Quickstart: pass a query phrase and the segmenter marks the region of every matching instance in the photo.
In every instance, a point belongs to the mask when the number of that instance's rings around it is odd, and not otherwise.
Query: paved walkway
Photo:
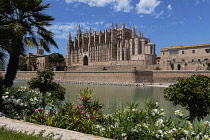
[[[30,133],[35,132],[35,134],[38,134],[40,131],[45,130],[44,136],[50,133],[59,134],[53,138],[60,138],[58,137],[62,136],[61,140],[110,140],[105,138],[91,135],[69,130],[57,128],[48,126],[35,124],[21,121],[10,119],[2,117],[0,117],[0,127],[5,125],[7,128],[15,130],[24,132],[26,131]]]

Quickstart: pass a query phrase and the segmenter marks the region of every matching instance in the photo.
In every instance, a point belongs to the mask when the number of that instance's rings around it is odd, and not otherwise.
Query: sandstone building
[[[78,27],[77,34],[73,41],[70,33],[67,48],[67,53],[66,60],[67,66],[84,65],[136,65],[134,64],[143,65],[151,65],[156,63],[155,44],[151,43],[149,38],[144,37],[143,33],[139,32],[137,36],[133,25],[131,29],[126,28],[124,23],[121,24],[123,25],[119,28],[113,24],[109,30],[105,29],[104,32],[100,31],[97,33],[94,31],[87,31],[83,34],[80,28],[80,24]]]
[[[208,63],[210,63],[210,44],[198,44],[196,45],[190,45],[184,46],[178,45],[174,45],[170,47],[168,47],[162,48],[161,53],[160,65],[163,70],[169,70],[173,69],[178,70],[176,69],[185,70],[206,70],[207,68]]]

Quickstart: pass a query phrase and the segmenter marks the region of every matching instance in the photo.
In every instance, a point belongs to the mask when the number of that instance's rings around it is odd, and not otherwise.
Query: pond
[[[144,105],[146,101],[150,99],[156,101],[154,102],[159,102],[161,108],[162,108],[166,111],[166,115],[169,116],[173,116],[173,112],[178,109],[182,109],[187,115],[189,111],[184,111],[185,110],[183,108],[179,106],[175,108],[172,104],[171,102],[165,100],[163,96],[164,87],[149,87],[143,86],[145,87],[131,86],[124,86],[104,85],[93,85],[77,84],[65,83],[61,83],[62,86],[66,88],[66,94],[65,99],[68,103],[69,102],[79,103],[78,96],[80,90],[82,90],[86,88],[93,90],[95,94],[94,95],[95,99],[98,99],[103,103],[104,107],[104,112],[107,113],[111,113],[115,111],[117,109],[122,109],[129,103],[134,103],[134,102],[139,104],[141,108],[144,108]],[[26,85],[26,81],[16,81],[14,84],[15,87],[18,87],[22,85]]]

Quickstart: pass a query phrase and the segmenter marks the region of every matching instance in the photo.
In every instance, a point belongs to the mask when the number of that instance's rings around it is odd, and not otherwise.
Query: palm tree
[[[42,11],[48,9],[50,4],[42,5],[42,0],[0,0],[0,34],[4,33],[4,40],[1,42],[0,40],[0,47],[8,52],[9,56],[10,55],[6,73],[3,84],[8,87],[11,87],[15,78],[18,67],[19,59],[20,56],[25,54],[28,49],[34,48],[39,46],[43,48],[46,52],[50,52],[51,45],[59,48],[53,38],[53,33],[47,30],[46,27],[51,25],[50,22],[54,20],[54,18],[43,13]]]

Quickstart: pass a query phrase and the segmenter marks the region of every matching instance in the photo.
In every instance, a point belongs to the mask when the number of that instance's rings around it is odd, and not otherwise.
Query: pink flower
[[[41,110],[39,108],[34,110],[35,112],[39,112]]]
[[[82,97],[79,99],[84,100],[85,100],[85,97]]]
[[[84,114],[86,113],[83,109],[81,113]]]
[[[77,107],[80,109],[82,109],[83,106],[81,104]]]

